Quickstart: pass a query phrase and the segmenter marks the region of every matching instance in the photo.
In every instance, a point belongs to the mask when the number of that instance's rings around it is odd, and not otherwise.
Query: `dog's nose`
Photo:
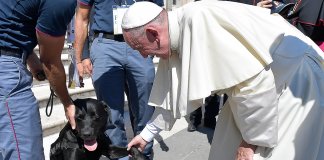
[[[91,136],[91,133],[89,132],[83,132],[82,135],[86,138]]]

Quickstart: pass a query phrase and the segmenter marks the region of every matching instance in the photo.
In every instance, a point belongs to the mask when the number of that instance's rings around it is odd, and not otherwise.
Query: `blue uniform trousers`
[[[140,133],[150,119],[155,107],[147,105],[148,100],[154,79],[155,71],[152,57],[144,58],[136,51],[130,48],[126,43],[104,38],[99,33],[99,36],[93,40],[90,51],[90,55],[93,66],[93,83],[97,96],[98,100],[104,100],[110,107],[112,116],[111,119],[116,128],[106,130],[106,135],[109,136],[114,145],[122,146],[126,146],[128,142],[127,141],[124,122],[124,103],[125,99],[124,94],[126,92],[128,100],[129,112],[134,134],[136,135]],[[153,142],[150,142],[147,146],[144,152],[148,157],[151,153]]]
[[[41,123],[38,104],[36,98],[35,98],[31,89],[32,81],[32,75],[27,69],[23,59],[15,57],[0,55],[0,160],[44,160],[42,133]]]

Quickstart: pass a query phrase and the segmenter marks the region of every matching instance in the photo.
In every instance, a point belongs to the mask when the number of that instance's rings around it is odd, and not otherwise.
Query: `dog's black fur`
[[[109,120],[110,114],[109,107],[104,103],[97,100],[88,98],[89,99],[78,99],[74,101],[76,108],[75,116],[76,126],[76,130],[72,130],[71,126],[68,122],[66,125],[61,131],[57,140],[51,145],[50,154],[50,160],[99,160],[102,155],[103,155],[111,159],[124,157],[130,154],[134,160],[145,160],[144,156],[140,153],[138,149],[132,148],[128,152],[126,147],[121,147],[113,146],[110,140],[104,133],[105,128],[113,126]],[[97,148],[93,151],[89,151],[84,143],[90,144],[88,143],[93,144],[97,144]]]

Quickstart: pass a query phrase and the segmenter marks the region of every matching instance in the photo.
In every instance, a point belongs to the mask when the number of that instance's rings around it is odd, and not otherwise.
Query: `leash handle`
[[[53,108],[53,105],[54,97],[57,97],[55,94],[54,90],[50,87],[50,92],[51,90],[50,96],[47,103],[46,107],[46,111],[44,112],[46,112],[46,116],[49,117],[51,116]],[[48,112],[48,110],[50,106],[50,110]]]

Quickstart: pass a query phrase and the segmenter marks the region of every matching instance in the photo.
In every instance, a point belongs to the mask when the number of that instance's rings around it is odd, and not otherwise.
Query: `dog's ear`
[[[72,101],[75,106],[75,107],[82,108],[82,106],[86,106],[86,100],[84,99],[76,99]]]
[[[112,122],[111,119],[111,111],[109,106],[103,101],[101,101],[102,105],[103,103],[104,109],[107,113],[108,117],[107,116],[108,120],[107,118],[107,123],[106,126],[107,124],[107,129],[111,129],[115,128],[115,127]]]
[[[104,101],[101,101],[101,102],[104,107],[104,109],[107,113],[109,118],[111,117],[111,113],[110,108]],[[109,121],[110,122],[111,122],[110,118]]]

